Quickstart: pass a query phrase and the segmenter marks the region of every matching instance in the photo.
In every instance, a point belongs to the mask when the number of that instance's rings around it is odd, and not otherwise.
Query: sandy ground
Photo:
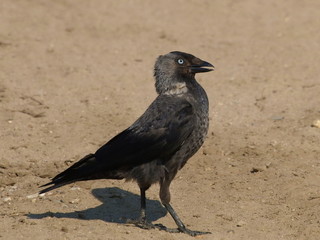
[[[1,0],[0,5],[0,235],[1,239],[193,239],[183,234],[171,234],[157,230],[144,230],[125,224],[125,219],[139,216],[139,190],[136,183],[104,180],[79,183],[63,187],[42,197],[33,196],[41,185],[84,155],[95,150],[113,136],[131,124],[146,108],[156,96],[152,77],[154,61],[158,55],[174,50],[189,52],[214,64],[217,71],[197,76],[209,95],[211,124],[209,134],[203,147],[178,174],[171,187],[173,206],[190,229],[212,231],[211,235],[197,237],[203,239],[320,239],[320,128],[313,126],[313,122],[320,119],[320,82],[319,78],[320,46],[320,1],[287,1],[232,1],[127,1],[81,0],[75,1]],[[148,219],[172,227],[176,226],[159,202],[157,185],[148,190]]]

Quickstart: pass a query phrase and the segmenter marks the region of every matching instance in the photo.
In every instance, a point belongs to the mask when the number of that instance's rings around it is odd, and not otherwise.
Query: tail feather
[[[96,168],[96,159],[94,154],[89,154],[74,164],[70,167],[53,178],[51,182],[50,182],[39,187],[43,187],[50,186],[40,191],[40,194],[43,193],[47,192],[60,187],[74,182],[83,180],[90,179],[90,175],[93,173]],[[54,185],[52,186],[49,185]]]
[[[61,187],[70,183],[72,182],[67,182],[65,183],[56,184],[52,186],[46,188],[40,191],[39,194],[45,193],[57,188]],[[55,183],[49,182],[51,183],[44,184],[46,185],[39,186],[42,187],[47,186]]]

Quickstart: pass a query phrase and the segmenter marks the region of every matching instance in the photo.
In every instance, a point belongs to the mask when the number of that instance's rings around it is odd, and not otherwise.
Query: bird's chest
[[[192,100],[196,118],[196,126],[194,130],[195,136],[193,137],[205,137],[207,133],[209,125],[209,114],[208,112],[209,104],[207,96],[205,92],[202,88],[199,88],[193,95],[193,100]]]
[[[184,144],[181,149],[181,152],[185,152],[184,161],[186,160],[196,153],[202,145],[207,134],[209,126],[208,102],[208,100],[205,93],[202,94],[198,94],[200,95],[198,99],[193,100],[193,105],[195,117],[195,121],[194,128],[191,135],[189,137]]]

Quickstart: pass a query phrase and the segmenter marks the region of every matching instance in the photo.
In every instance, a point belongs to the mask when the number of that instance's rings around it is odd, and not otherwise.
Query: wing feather
[[[42,186],[54,185],[41,191],[42,193],[76,181],[103,178],[123,178],[119,172],[129,171],[134,167],[155,160],[159,160],[164,163],[170,159],[180,148],[193,131],[195,124],[195,118],[193,106],[188,101],[178,98],[160,95],[150,106],[142,116],[130,127],[117,135],[104,145],[97,150],[95,154],[89,154],[55,177],[54,177],[51,182]]]
[[[168,96],[162,96],[162,99],[157,99],[133,125],[116,136],[98,150],[95,154],[96,158],[103,163],[104,169],[129,168],[157,159],[167,161],[181,146],[193,130],[195,118],[193,107],[188,101]]]

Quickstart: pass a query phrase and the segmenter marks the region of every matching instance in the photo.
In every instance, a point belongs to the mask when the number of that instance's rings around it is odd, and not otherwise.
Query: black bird
[[[190,54],[175,51],[158,57],[155,64],[154,73],[156,90],[158,95],[142,116],[135,121],[131,126],[113,138],[94,153],[86,156],[61,173],[56,176],[48,183],[40,187],[52,185],[39,193],[44,193],[73,182],[97,179],[123,179],[136,181],[140,187],[141,203],[140,218],[133,222],[138,226],[144,228],[157,228],[171,232],[183,232],[193,236],[210,232],[191,231],[187,229],[170,204],[170,196],[169,187],[176,174],[186,163],[188,159],[196,153],[203,143],[208,130],[208,99],[205,91],[195,79],[195,74],[213,70],[213,65]],[[146,191],[153,183],[160,183],[160,198],[162,203],[173,218],[179,229],[169,229],[160,224],[154,225],[146,221]]]

